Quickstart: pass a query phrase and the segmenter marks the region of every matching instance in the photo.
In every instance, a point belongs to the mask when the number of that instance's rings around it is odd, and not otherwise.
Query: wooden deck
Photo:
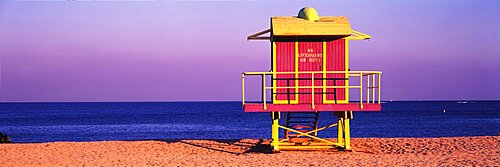
[[[321,111],[325,112],[342,111],[346,111],[369,112],[381,112],[381,104],[375,103],[363,103],[363,108],[361,108],[359,103],[337,104],[315,104],[315,109],[312,109],[311,104],[266,104],[267,109],[264,110],[263,103],[248,103],[243,106],[245,112],[271,112],[275,111],[288,112],[312,112]]]

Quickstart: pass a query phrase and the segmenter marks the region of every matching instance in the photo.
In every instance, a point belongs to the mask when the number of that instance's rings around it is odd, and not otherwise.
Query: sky
[[[350,70],[382,70],[382,100],[500,100],[500,1],[470,1],[224,1],[204,2],[200,1],[98,2],[63,1],[57,2],[22,2],[0,1],[0,102],[52,102],[127,101],[237,101],[241,99],[241,73],[247,71],[270,71],[270,43],[266,41],[247,41],[246,36],[269,28],[270,16],[294,16],[304,6],[314,7],[321,16],[347,16],[353,29],[371,35],[372,39],[365,41],[350,41]],[[256,89],[249,88],[248,96],[257,96],[260,92]],[[253,83],[249,82],[247,86],[260,86],[258,81]]]

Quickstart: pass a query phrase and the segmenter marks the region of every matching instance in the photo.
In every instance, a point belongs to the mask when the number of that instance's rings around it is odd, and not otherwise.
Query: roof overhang
[[[352,40],[363,40],[370,39],[371,37],[370,35],[366,34],[353,30],[351,35],[348,37],[347,38],[347,39]]]
[[[352,33],[348,36],[328,36],[324,35],[320,36],[319,35],[315,36],[304,36],[306,35],[298,36],[277,36],[279,37],[274,36],[269,32],[273,31],[271,29],[268,29],[261,31],[251,35],[247,37],[247,40],[270,40],[274,41],[279,40],[296,39],[315,40],[313,39],[320,40],[330,40],[334,39],[345,38],[349,40],[364,40],[369,39],[372,37],[369,35],[352,29]]]
[[[271,29],[266,29],[268,30],[264,30],[251,35],[247,37],[247,40],[270,40],[271,38],[269,33],[269,36],[261,36],[263,35],[271,32]]]

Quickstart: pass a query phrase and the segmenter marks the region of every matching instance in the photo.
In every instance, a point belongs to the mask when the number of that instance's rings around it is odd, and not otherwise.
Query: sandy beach
[[[90,166],[163,166],[332,166],[345,165],[349,166],[370,165],[384,166],[388,165],[404,166],[409,165],[428,166],[465,165],[500,166],[500,136],[484,136],[480,137],[421,138],[358,138],[352,140],[354,152],[347,152],[334,150],[314,151],[285,151],[275,154],[270,153],[269,145],[270,140],[246,139],[228,141],[216,140],[189,140],[167,141],[114,141],[92,142],[63,142],[16,144],[0,144],[0,166]]]

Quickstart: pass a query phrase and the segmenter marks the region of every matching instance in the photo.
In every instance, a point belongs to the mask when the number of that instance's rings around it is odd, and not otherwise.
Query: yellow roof
[[[300,18],[292,16],[280,16],[276,17],[271,17],[271,32],[273,36],[347,36],[352,35],[353,31],[348,20],[345,16],[320,16],[317,21],[310,21]]]

